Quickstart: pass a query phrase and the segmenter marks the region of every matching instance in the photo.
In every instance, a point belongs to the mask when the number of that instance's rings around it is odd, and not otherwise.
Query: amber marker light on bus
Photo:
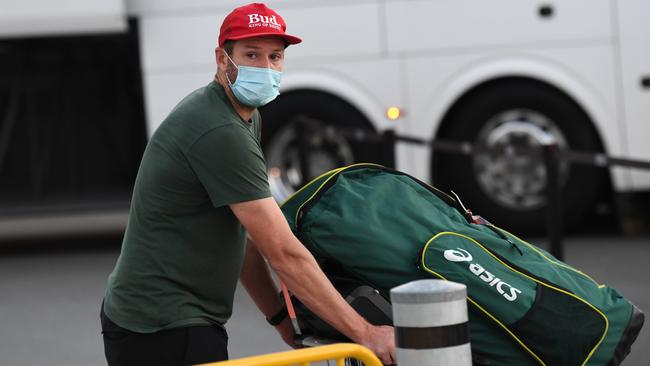
[[[387,108],[386,112],[386,116],[387,116],[389,120],[396,120],[401,117],[402,113],[401,109],[399,107],[395,106],[390,106],[392,107]]]

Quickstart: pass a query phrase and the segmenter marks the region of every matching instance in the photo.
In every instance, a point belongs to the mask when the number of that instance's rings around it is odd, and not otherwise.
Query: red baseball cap
[[[286,24],[283,18],[273,10],[261,3],[253,3],[235,9],[225,18],[220,28],[219,43],[220,48],[228,40],[236,40],[261,36],[268,36],[270,35],[279,36],[286,40],[289,44],[296,44],[302,41],[300,38],[286,34]]]

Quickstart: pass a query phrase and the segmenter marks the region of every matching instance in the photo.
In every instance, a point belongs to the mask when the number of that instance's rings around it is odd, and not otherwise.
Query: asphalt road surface
[[[0,246],[0,365],[12,366],[29,365],[59,365],[74,366],[105,365],[98,315],[106,279],[119,253],[118,239],[88,239],[39,243],[35,248],[30,242],[11,247]],[[650,310],[650,284],[648,280],[650,268],[650,235],[633,237],[600,236],[568,238],[566,244],[566,261],[589,274],[599,282],[611,285],[648,314]],[[236,293],[234,317],[227,323],[230,357],[235,358],[289,349],[265,321],[242,289]],[[646,324],[624,364],[626,366],[650,366],[650,326]]]

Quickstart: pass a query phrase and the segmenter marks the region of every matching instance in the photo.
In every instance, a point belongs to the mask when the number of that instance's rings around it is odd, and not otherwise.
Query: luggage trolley
[[[371,324],[376,325],[393,325],[392,312],[392,307],[388,300],[376,289],[345,277],[329,274],[330,280],[341,294],[348,304]],[[314,347],[343,342],[352,342],[333,327],[318,317],[295,297],[291,295],[290,300],[295,310],[295,314],[299,321],[301,335],[298,336],[297,343],[305,347]],[[362,365],[359,360],[346,359],[346,366],[358,366]]]

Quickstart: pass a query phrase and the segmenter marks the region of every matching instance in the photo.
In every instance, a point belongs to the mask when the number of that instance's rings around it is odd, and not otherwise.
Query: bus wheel
[[[528,233],[543,233],[546,225],[546,170],[540,157],[517,152],[517,148],[531,148],[541,145],[543,140],[549,137],[562,148],[587,151],[602,151],[602,146],[593,125],[583,110],[564,93],[548,85],[530,80],[511,79],[477,89],[466,96],[450,112],[441,131],[441,138],[468,141],[494,148],[494,152],[464,156],[443,153],[433,156],[433,182],[446,190],[455,190],[468,208],[499,226],[511,228]],[[601,190],[605,175],[600,169],[561,162],[560,169],[564,214],[564,222],[569,226],[576,223],[595,203]]]
[[[351,141],[336,130],[341,127],[370,129],[370,125],[360,112],[345,102],[331,95],[313,91],[303,91],[283,94],[281,98],[260,109],[262,116],[262,144],[265,154],[268,175],[271,191],[277,202],[281,203],[303,185],[324,172],[360,161],[373,161],[373,149],[365,147],[363,143]]]

